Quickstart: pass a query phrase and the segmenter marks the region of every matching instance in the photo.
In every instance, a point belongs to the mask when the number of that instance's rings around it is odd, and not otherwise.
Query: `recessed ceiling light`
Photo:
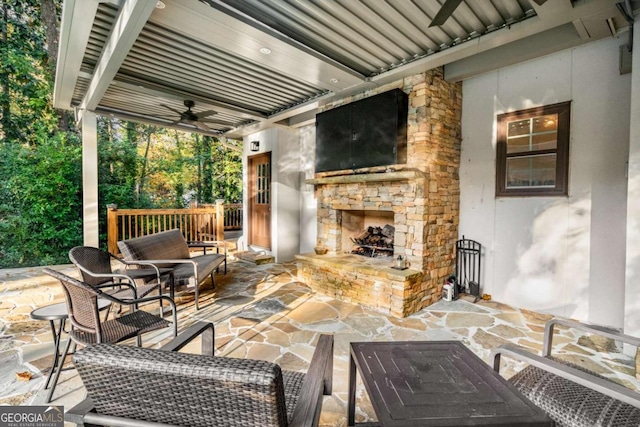
[[[259,49],[259,52],[265,55],[267,55],[271,54],[272,50],[266,47],[263,47]]]
[[[164,9],[166,6],[164,2],[160,0],[158,0],[155,7],[159,9]]]
[[[335,78],[331,78],[330,81],[333,84],[337,84],[339,81],[339,79]]]

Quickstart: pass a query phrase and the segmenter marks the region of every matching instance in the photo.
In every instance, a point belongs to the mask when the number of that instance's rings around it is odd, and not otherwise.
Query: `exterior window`
[[[559,196],[568,194],[569,137],[570,121],[570,102],[557,104],[498,115],[496,182],[496,196]]]

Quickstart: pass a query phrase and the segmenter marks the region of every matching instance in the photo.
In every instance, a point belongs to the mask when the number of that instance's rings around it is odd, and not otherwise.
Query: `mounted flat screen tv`
[[[406,163],[408,96],[398,88],[390,91],[323,112],[316,116],[316,139],[315,172],[346,170]]]

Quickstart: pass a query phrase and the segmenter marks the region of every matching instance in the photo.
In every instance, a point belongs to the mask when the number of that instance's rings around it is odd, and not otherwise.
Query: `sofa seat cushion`
[[[196,256],[190,259],[197,263],[197,276],[199,281],[201,282],[215,270],[218,266],[224,262],[224,255],[220,254],[208,254],[206,255]],[[189,263],[176,264],[173,270],[175,286],[181,286],[185,285],[189,287],[196,287],[196,280],[193,273],[193,265]]]
[[[528,366],[508,380],[537,406],[544,410],[556,423],[557,427],[569,427],[640,426],[640,409],[625,403],[533,366]],[[570,366],[586,371],[575,365]],[[600,376],[590,371],[592,375]]]

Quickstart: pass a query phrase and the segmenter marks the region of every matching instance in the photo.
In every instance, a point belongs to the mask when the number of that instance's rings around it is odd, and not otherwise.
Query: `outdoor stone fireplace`
[[[327,255],[301,254],[297,256],[299,263],[298,274],[300,279],[318,291],[338,299],[363,305],[384,313],[402,317],[409,315],[440,299],[444,281],[453,271],[455,260],[455,243],[458,238],[459,206],[459,186],[461,85],[443,81],[441,69],[434,69],[381,89],[368,95],[399,87],[409,94],[409,107],[407,131],[407,164],[320,173],[306,183],[315,185],[317,204],[317,244],[328,249]],[[393,242],[393,256],[370,258],[351,254],[354,245],[350,238],[367,226],[383,226],[387,223],[395,227]],[[403,271],[392,268],[394,258],[400,255],[408,260],[409,268]],[[349,98],[340,104],[357,100]]]

